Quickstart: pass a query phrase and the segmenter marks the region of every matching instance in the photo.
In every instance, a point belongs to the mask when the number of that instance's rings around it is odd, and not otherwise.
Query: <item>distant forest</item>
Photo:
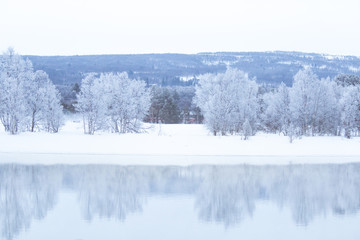
[[[263,83],[277,86],[283,81],[287,86],[291,86],[294,75],[305,66],[309,66],[320,78],[333,77],[340,74],[353,74],[357,75],[360,71],[360,58],[352,56],[340,56],[295,52],[240,52],[236,53],[224,52],[219,53],[179,54],[145,54],[123,55],[99,55],[77,56],[22,56],[32,62],[35,70],[42,70],[46,72],[55,85],[60,86],[72,85],[75,83],[80,83],[87,73],[94,72],[98,73],[111,72],[127,72],[130,78],[144,80],[148,85],[169,86],[188,86],[196,83],[197,77],[202,74],[209,73],[216,73],[225,72],[228,67],[236,68],[248,73],[250,78],[256,77],[256,81],[261,84]]]

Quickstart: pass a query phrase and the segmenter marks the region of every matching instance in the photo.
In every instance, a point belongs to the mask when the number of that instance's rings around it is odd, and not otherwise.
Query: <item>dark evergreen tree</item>
[[[341,86],[345,87],[350,86],[355,86],[360,85],[360,77],[356,75],[342,74],[335,77],[335,79],[336,83]]]
[[[146,120],[153,123],[159,123],[161,119],[160,118],[160,111],[162,107],[163,103],[163,101],[161,91],[162,91],[161,88],[157,87],[158,86],[153,86],[151,89],[151,104],[148,115]]]
[[[179,123],[180,121],[180,112],[176,103],[176,98],[178,101],[178,96],[175,92],[171,93],[166,87],[163,92],[163,105],[160,111],[160,116],[163,123],[172,123],[170,124]]]
[[[151,100],[151,104],[147,118],[147,121],[155,123],[178,123],[181,121],[179,108],[177,103],[179,100],[179,96],[176,92],[169,88],[161,87],[154,86],[151,90],[152,97]]]

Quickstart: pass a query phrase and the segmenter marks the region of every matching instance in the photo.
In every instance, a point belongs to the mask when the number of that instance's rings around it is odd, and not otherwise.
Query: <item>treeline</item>
[[[139,124],[142,120],[153,123],[205,123],[209,130],[215,135],[239,134],[245,139],[259,131],[271,133],[281,133],[289,137],[292,142],[294,137],[304,136],[327,135],[344,136],[348,138],[359,135],[360,125],[360,77],[353,75],[340,75],[333,79],[327,78],[320,78],[309,68],[301,70],[294,76],[293,84],[290,88],[283,83],[276,88],[259,85],[256,81],[240,70],[229,68],[225,73],[200,75],[198,86],[176,87],[161,87],[157,86],[147,87],[144,82],[137,80],[130,80],[126,73],[116,74],[102,74],[97,78],[95,73],[88,75],[82,82],[80,92],[77,96],[78,102],[76,109],[84,115],[84,131],[91,134],[98,129],[110,129],[115,132],[137,132],[141,129]],[[92,106],[84,107],[87,103]],[[85,94],[91,97],[86,99]]]
[[[202,123],[203,119],[200,109],[193,101],[195,94],[195,86],[166,86],[166,87],[155,85],[146,87],[150,93],[150,106],[149,110],[145,115],[144,121],[151,123],[164,123],[168,124],[179,123]],[[77,96],[80,92],[80,85],[76,83],[64,89],[60,88],[62,95],[62,104],[66,113],[76,113]],[[102,74],[91,74],[93,75],[100,75]],[[130,79],[129,74],[128,77]]]
[[[77,95],[77,102],[74,109],[81,114],[83,118],[84,133],[89,134],[93,134],[99,130],[109,130],[113,132],[119,133],[138,132],[142,130],[141,122],[173,124],[174,123],[198,123],[202,121],[202,116],[199,108],[195,106],[192,100],[195,94],[195,89],[188,87],[181,87],[171,88],[154,86],[148,89],[144,81],[130,79],[126,72],[114,74],[113,73],[95,74],[90,74],[83,79],[81,85],[79,93]]]
[[[145,81],[132,79],[126,72],[118,73],[86,74],[80,85],[75,84],[69,93],[67,102],[62,102],[67,109],[80,113],[83,118],[84,133],[91,134],[99,130],[103,130],[121,133],[142,131],[141,122],[160,123],[204,123],[214,135],[241,134],[245,139],[259,131],[284,134],[292,139],[299,136],[332,135],[350,137],[360,135],[360,77],[353,75],[340,75],[334,78],[320,78],[309,68],[298,71],[294,76],[292,86],[287,86],[283,83],[276,88],[258,84],[255,79],[240,70],[229,68],[223,73],[212,73],[200,75],[197,86],[182,86],[162,87],[155,85],[150,86]],[[32,64],[10,49],[0,58],[0,118],[5,130],[13,134],[23,131],[35,131],[44,130],[57,133],[63,121],[63,109],[60,103],[60,94],[45,72],[33,70]]]
[[[341,75],[332,80],[328,78],[319,79],[310,69],[301,70],[295,75],[292,87],[288,87],[282,83],[278,88],[265,91],[254,80],[249,78],[244,72],[234,69],[228,69],[225,73],[201,75],[199,84],[196,88],[196,97],[195,101],[204,114],[206,125],[215,135],[240,134],[246,138],[260,130],[273,133],[281,133],[290,137],[290,141],[297,136],[333,135],[337,136],[342,135],[348,138],[359,135],[360,127],[360,77]]]

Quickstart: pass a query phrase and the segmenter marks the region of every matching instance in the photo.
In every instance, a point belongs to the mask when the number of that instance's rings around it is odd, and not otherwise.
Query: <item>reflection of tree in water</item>
[[[203,181],[196,195],[196,206],[199,210],[199,218],[208,221],[222,222],[226,225],[230,225],[241,221],[242,219],[252,215],[255,208],[255,200],[259,194],[259,190],[258,183],[255,178],[252,178],[252,170],[257,170],[245,167],[239,168],[234,168],[213,166],[215,167],[208,167],[203,173]]]
[[[77,178],[79,200],[81,204],[82,211],[85,219],[90,220],[96,215],[109,218],[114,217],[120,220],[124,220],[128,213],[139,211],[141,211],[144,200],[144,193],[148,191],[148,176],[142,174],[142,171],[137,170],[136,168],[114,167],[84,167]]]
[[[203,182],[197,194],[197,198],[196,205],[199,210],[199,217],[204,220],[222,222],[226,225],[238,223],[246,217],[251,216],[255,209],[256,201],[262,199],[266,199],[277,204],[281,208],[289,205],[295,222],[300,225],[307,225],[314,217],[328,214],[330,210],[335,214],[356,213],[360,207],[360,164],[349,164],[347,165],[300,165],[278,166],[240,166],[208,167],[207,171],[203,171]]]
[[[292,209],[294,219],[296,223],[306,225],[315,217],[321,215],[326,215],[330,210],[335,214],[355,213],[360,207],[360,184],[359,165],[350,165],[328,165],[324,171],[324,166],[320,165],[313,166],[309,165],[300,166],[292,170],[291,176],[288,182],[288,187],[289,191],[287,195],[289,203]]]
[[[124,221],[128,214],[142,211],[142,207],[148,196],[158,194],[165,194],[190,193],[189,188],[195,185],[195,181],[188,182],[188,178],[192,179],[190,175],[185,178],[180,173],[182,168],[176,167],[164,167],[120,166],[87,166],[83,167],[79,167],[77,171],[73,171],[73,188],[78,192],[79,200],[84,218],[91,221],[95,216],[109,218],[113,218]]]
[[[239,223],[244,219],[252,216],[255,210],[257,201],[262,200],[270,201],[282,208],[290,208],[295,223],[302,225],[308,225],[315,217],[331,213],[338,214],[356,213],[360,207],[360,164],[345,164],[343,165],[299,165],[277,166],[251,166],[247,165],[229,166],[193,166],[189,167],[121,166],[91,165],[87,166],[40,166],[0,165],[0,228],[3,238],[10,240],[23,229],[29,228],[32,220],[44,218],[49,210],[55,205],[60,188],[66,188],[77,194],[82,212],[85,219],[91,220],[95,217],[102,217],[123,220],[131,213],[141,211],[144,203],[149,196],[160,195],[194,195],[196,199],[195,206],[200,219],[207,221],[214,221],[222,223],[227,226]]]
[[[18,234],[21,230],[26,229],[30,226],[32,219],[41,219],[45,217],[47,212],[54,206],[57,199],[57,189],[59,185],[59,180],[56,169],[46,167],[34,166],[4,165],[0,165],[0,227],[3,238],[9,240]]]

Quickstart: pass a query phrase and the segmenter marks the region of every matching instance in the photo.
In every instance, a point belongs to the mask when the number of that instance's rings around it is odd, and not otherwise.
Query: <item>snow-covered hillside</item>
[[[310,66],[320,78],[333,77],[341,73],[346,74],[358,74],[360,58],[355,56],[340,56],[324,54],[307,53],[299,52],[285,52],[278,51],[274,52],[226,52],[190,54],[144,54],[122,55],[45,56],[24,56],[33,62],[35,70],[43,70],[48,73],[53,82],[58,85],[62,85],[80,83],[83,73],[96,72],[121,72],[125,71],[129,73],[130,78],[147,80],[149,84],[162,84],[161,80],[168,85],[186,84],[184,81],[188,80],[187,85],[193,83],[189,78],[202,74],[209,73],[220,73],[225,71],[229,67],[240,69],[248,73],[250,77],[255,77],[259,83],[271,83],[276,85],[283,82],[290,86],[293,78],[294,74],[305,66]]]
[[[82,123],[78,120],[68,120],[60,132],[56,134],[40,132],[32,133],[28,132],[17,135],[10,135],[1,130],[0,135],[0,162],[43,163],[71,163],[75,164],[84,163],[138,164],[175,165],[204,164],[235,164],[239,163],[260,164],[314,163],[333,162],[349,162],[360,161],[360,138],[346,139],[342,137],[304,137],[291,143],[288,138],[280,135],[258,133],[245,142],[240,136],[212,136],[203,125],[146,125],[146,133],[138,134],[118,134],[103,132],[87,135],[83,134]]]

